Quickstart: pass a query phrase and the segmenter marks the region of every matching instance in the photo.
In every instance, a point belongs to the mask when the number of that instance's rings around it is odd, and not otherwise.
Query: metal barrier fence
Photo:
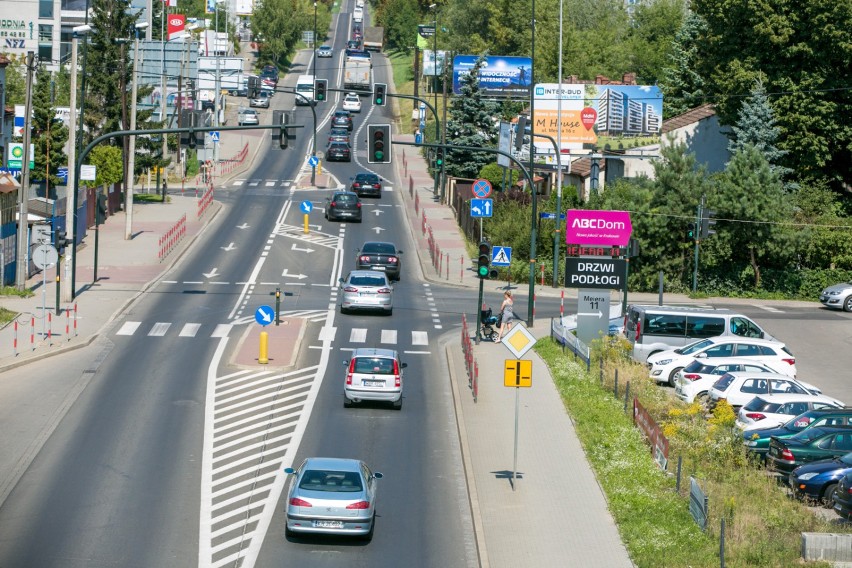
[[[186,234],[186,215],[184,214],[165,234],[160,237],[159,242],[158,258],[161,263],[184,237]]]
[[[213,194],[214,190],[212,184],[204,193],[197,203],[197,217],[199,221],[212,203],[213,199]]]
[[[590,369],[591,356],[589,347],[568,330],[566,326],[562,323],[562,318],[551,318],[551,325],[550,334],[551,338],[559,343],[563,348],[563,353],[566,348],[585,363],[588,372]]]
[[[38,318],[35,314],[21,314],[13,321],[13,353],[16,357],[22,348],[28,347],[30,351],[34,351],[41,346],[53,346],[55,337],[61,336],[61,331],[55,330],[54,326],[56,322],[61,326],[63,317],[60,313],[54,318],[52,312],[47,312]],[[78,335],[77,322],[78,318],[77,303],[64,307],[59,311],[64,313],[64,336],[67,341]],[[37,331],[37,324],[41,324],[41,331]]]
[[[462,313],[462,334],[461,341],[466,368],[468,376],[469,387],[472,392],[474,402],[476,403],[478,398],[478,364],[475,359],[473,353],[473,346],[467,322],[466,316]]]

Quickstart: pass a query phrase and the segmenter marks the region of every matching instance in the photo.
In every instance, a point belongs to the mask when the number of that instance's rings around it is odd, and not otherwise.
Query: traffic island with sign
[[[229,362],[230,365],[240,368],[255,369],[259,367],[268,368],[282,368],[295,366],[296,358],[306,327],[306,320],[302,318],[281,318],[279,326],[274,324],[274,315],[271,324],[262,326],[253,324],[249,324],[241,336],[238,344]],[[268,336],[268,363],[262,365],[258,360],[258,349],[260,332],[266,332]]]

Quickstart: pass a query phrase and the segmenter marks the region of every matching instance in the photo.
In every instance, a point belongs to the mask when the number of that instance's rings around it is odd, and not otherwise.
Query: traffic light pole
[[[315,108],[310,99],[299,93],[294,90],[286,90],[282,87],[280,91],[278,87],[275,88],[276,92],[281,92],[295,95],[307,102],[313,116],[312,156],[316,156],[317,144],[316,145],[317,133],[317,116]],[[316,166],[312,166],[311,171],[311,185],[315,185]],[[226,130],[226,128],[222,128],[219,130]]]
[[[441,140],[440,131],[440,121],[437,114],[436,107],[430,104],[426,99],[411,95],[397,94],[386,93],[386,96],[405,99],[414,100],[424,104],[432,112],[436,125],[435,134],[436,146],[440,148],[443,152],[445,145],[437,142]],[[437,196],[438,192],[438,182],[440,175],[437,171],[438,170],[443,173],[444,162],[442,161],[439,168],[436,162],[436,175],[433,176],[433,195]],[[420,144],[420,146],[428,146],[425,144]]]

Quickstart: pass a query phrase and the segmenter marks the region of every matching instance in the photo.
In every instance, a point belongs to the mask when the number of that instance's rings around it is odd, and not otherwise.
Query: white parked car
[[[755,338],[722,336],[700,340],[681,348],[660,352],[648,357],[647,364],[650,370],[650,377],[660,383],[667,383],[672,386],[676,386],[676,374],[695,359],[703,359],[711,361],[716,358],[746,358],[768,366],[779,373],[793,377],[796,375],[795,357],[783,343]]]
[[[742,429],[765,429],[778,427],[793,418],[811,410],[829,408],[838,408],[844,406],[839,401],[824,395],[776,394],[756,396],[739,410],[736,426]]]
[[[675,395],[683,401],[691,404],[697,400],[702,403],[706,402],[710,390],[719,377],[729,372],[758,372],[775,373],[775,370],[763,364],[745,359],[730,358],[710,359],[695,359],[676,374]]]
[[[733,407],[738,409],[746,404],[758,395],[771,394],[792,394],[809,395],[822,393],[814,393],[810,390],[813,386],[785,375],[769,373],[742,373],[728,373],[719,378],[713,386],[710,392],[709,406],[713,407],[721,400],[726,400]],[[842,406],[841,401],[831,400]]]
[[[350,92],[345,95],[342,105],[343,110],[360,113],[361,111],[361,102],[359,97],[355,92]]]

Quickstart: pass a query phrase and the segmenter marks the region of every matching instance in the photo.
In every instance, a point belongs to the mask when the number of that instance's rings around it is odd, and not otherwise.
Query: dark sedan
[[[852,516],[852,471],[841,477],[833,494],[833,509],[838,515],[847,520]]]
[[[840,426],[852,424],[852,408],[843,408],[839,409],[817,409],[808,411],[777,428],[754,430],[747,430],[743,433],[744,443],[748,452],[759,457],[765,457],[771,438],[776,437],[780,439],[788,438],[808,428],[822,426]]]
[[[818,461],[803,465],[795,469],[790,475],[788,480],[795,497],[806,499],[810,501],[821,502],[830,508],[833,504],[833,496],[840,478],[852,471],[852,452],[841,457]]]
[[[325,218],[329,220],[336,220],[347,219],[359,222],[362,220],[362,205],[358,196],[351,192],[337,191],[327,198],[327,204],[325,210]]]
[[[401,262],[400,255],[404,252],[397,249],[395,244],[387,242],[365,242],[363,246],[358,250],[358,254],[356,258],[356,269],[361,270],[375,270],[385,272],[390,280],[400,280],[401,270]]]
[[[337,110],[334,114],[331,121],[331,127],[341,127],[346,129],[351,132],[353,129],[353,122],[352,117],[350,112],[345,110]]]
[[[788,474],[800,465],[823,459],[839,457],[852,451],[852,429],[845,427],[838,428],[832,427],[817,427],[807,429],[787,439],[772,437],[770,443],[767,458],[767,468],[783,474]]]
[[[382,190],[382,179],[375,174],[369,173],[360,173],[353,178],[349,188],[349,190],[354,192],[361,196],[370,195],[381,198]]]
[[[329,143],[334,142],[344,142],[350,145],[350,135],[349,130],[344,127],[336,127],[330,129],[328,141]]]
[[[341,142],[331,142],[326,151],[326,159],[329,161],[340,161],[351,162],[351,149],[348,143]]]

